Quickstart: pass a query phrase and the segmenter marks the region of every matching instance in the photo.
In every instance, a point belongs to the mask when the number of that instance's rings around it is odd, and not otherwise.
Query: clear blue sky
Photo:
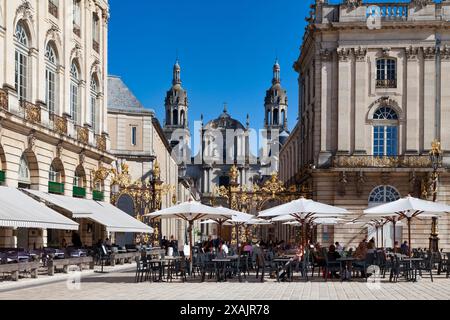
[[[182,79],[184,88],[188,90],[190,102],[189,120],[192,127],[194,120],[199,120],[202,112],[206,122],[217,117],[222,111],[224,102],[228,103],[229,112],[244,124],[247,112],[251,117],[251,126],[256,129],[262,128],[264,117],[263,107],[265,92],[271,85],[272,67],[277,55],[282,69],[282,84],[288,92],[289,102],[289,124],[290,130],[295,125],[297,117],[298,101],[297,73],[293,70],[293,63],[298,57],[310,4],[313,0],[229,0],[225,1],[213,0],[140,0],[134,1],[110,0],[111,16],[109,27],[109,74],[120,76],[145,106],[156,110],[159,119],[162,123],[164,119],[164,100],[166,92],[171,86],[172,68],[178,53],[182,69]]]

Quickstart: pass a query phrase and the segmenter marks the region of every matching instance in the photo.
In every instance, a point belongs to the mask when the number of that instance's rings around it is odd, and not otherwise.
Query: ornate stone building
[[[118,160],[115,167],[120,172],[122,164],[126,164],[129,175],[130,182],[133,183],[137,181],[142,184],[149,179],[157,178],[161,181],[162,195],[156,206],[163,208],[171,207],[174,201],[184,202],[196,197],[191,192],[189,182],[178,177],[179,168],[172,153],[172,149],[153,110],[144,108],[139,101],[119,77],[109,75],[108,82],[108,124],[111,140],[111,152]],[[122,189],[115,200],[118,207],[135,217],[144,213],[139,211],[142,206],[139,205],[140,195],[135,195],[136,188],[131,188],[127,191]],[[173,219],[168,220],[164,219],[158,227],[159,236],[163,235],[168,238],[173,235],[180,240],[180,244],[184,244],[185,225],[184,221]],[[131,243],[133,239],[133,234],[119,234],[116,242],[122,244]],[[155,176],[155,170],[158,170],[158,177]]]
[[[429,154],[433,140],[439,140],[442,145],[444,160],[439,172],[438,200],[449,202],[450,178],[448,168],[450,161],[450,135],[446,129],[450,124],[450,98],[448,86],[450,71],[450,2],[414,1],[407,3],[387,3],[374,6],[357,1],[345,1],[340,4],[330,4],[326,1],[315,1],[304,37],[299,58],[294,67],[299,74],[300,101],[299,106],[299,122],[281,152],[282,177],[287,184],[302,183],[310,189],[315,200],[351,209],[353,218],[360,216],[364,208],[409,195],[432,199],[431,178],[432,169]],[[368,231],[348,226],[318,227],[318,241],[327,244],[334,240],[347,245],[355,245]],[[431,228],[430,219],[413,221],[413,247],[428,247]],[[439,220],[441,247],[450,248],[449,218]],[[385,245],[392,246],[392,226],[385,226]],[[398,241],[406,239],[406,228],[398,232]]]
[[[52,0],[0,0],[0,183],[13,188],[27,188],[71,196],[109,201],[109,179],[107,170],[115,158],[107,152],[109,146],[106,106],[107,70],[108,47],[107,42],[109,8],[107,0],[76,0],[72,1]],[[0,246],[41,247],[52,240],[46,230],[21,229],[15,230],[0,227]],[[89,245],[94,237],[104,237],[104,231],[101,226],[96,226],[94,232],[85,230],[90,226],[82,221],[80,230],[84,244]]]

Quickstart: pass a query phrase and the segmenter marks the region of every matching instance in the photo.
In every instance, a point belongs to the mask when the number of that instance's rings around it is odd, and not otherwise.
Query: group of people
[[[212,236],[209,236],[208,239],[201,244],[200,249],[202,253],[215,253],[219,256],[227,257],[230,253],[230,244],[227,242],[219,238],[212,239]]]
[[[178,250],[179,252],[178,245],[178,239],[177,241],[173,235],[172,235],[169,240],[164,236],[162,240],[161,241],[161,248],[165,250],[168,255],[171,253],[173,253],[173,255],[178,255]]]

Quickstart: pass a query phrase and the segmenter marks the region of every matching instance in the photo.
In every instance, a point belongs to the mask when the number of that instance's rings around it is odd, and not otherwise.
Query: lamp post
[[[432,175],[433,185],[433,202],[437,202],[437,191],[439,175],[438,171],[442,164],[442,154],[441,145],[439,141],[435,140],[432,144],[432,148],[430,152],[430,158],[432,166],[433,171]],[[433,216],[432,221],[432,225],[430,237],[429,239],[430,241],[429,247],[431,252],[437,252],[439,249],[438,224],[438,218]]]

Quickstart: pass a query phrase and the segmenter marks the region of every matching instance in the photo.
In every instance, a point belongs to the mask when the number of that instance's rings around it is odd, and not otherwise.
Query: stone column
[[[407,104],[406,117],[406,153],[418,153],[420,149],[419,141],[420,127],[420,75],[419,52],[419,48],[410,47],[406,49],[405,54],[407,59],[406,64],[407,75],[406,76],[406,100]]]
[[[351,53],[350,49],[342,48],[338,50],[339,63],[338,104],[338,152],[348,154],[350,151],[350,124],[351,102]]]
[[[354,152],[360,154],[367,154],[366,138],[365,134],[366,132],[365,128],[367,109],[367,103],[366,101],[368,89],[368,67],[366,59],[367,50],[360,47],[355,50],[355,92],[354,90],[355,97],[354,120],[354,129],[351,133],[354,139]]]
[[[435,63],[436,53],[435,47],[428,47],[424,49],[424,116],[423,120],[424,128],[424,132],[423,139],[424,147],[423,145],[424,150],[430,150],[432,141],[435,139],[435,108],[436,100],[435,102],[436,94],[436,67]]]

